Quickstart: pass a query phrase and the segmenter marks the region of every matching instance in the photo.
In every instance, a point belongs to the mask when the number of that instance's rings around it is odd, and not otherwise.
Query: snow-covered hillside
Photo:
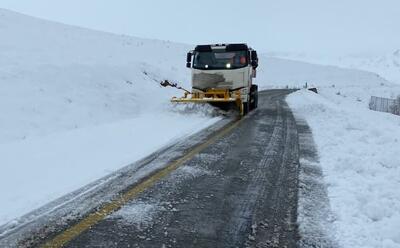
[[[185,51],[189,49],[183,45],[168,42],[113,35],[49,22],[21,15],[0,9],[0,89],[1,99],[0,112],[8,114],[0,116],[0,143],[45,135],[56,132],[116,121],[134,117],[144,113],[151,113],[166,101],[174,92],[168,89],[160,88],[157,84],[164,79],[177,80],[181,82],[188,82],[188,76],[183,65],[185,60]]]
[[[159,107],[165,104],[171,95],[181,95],[176,90],[160,88],[158,84],[163,78],[179,82],[185,86],[189,86],[189,71],[184,67],[185,55],[192,46],[163,41],[149,40],[105,33],[50,22],[18,14],[5,10],[0,10],[0,91],[2,102],[0,112],[9,114],[0,116],[0,143],[2,143],[105,123],[131,118],[140,114],[156,112]],[[266,57],[261,57],[258,83],[264,87],[269,87],[290,85],[299,86],[307,82],[311,84],[333,84],[339,80],[344,83],[361,82],[367,73],[357,74],[350,70],[346,71],[331,67],[327,67],[315,74],[315,66],[301,63]]]
[[[159,81],[166,79],[188,83],[189,74],[186,70],[185,61],[187,46],[164,41],[148,40],[99,32],[50,22],[26,16],[0,9],[0,114],[0,190],[1,198],[0,225],[5,223],[42,205],[141,158],[180,137],[199,130],[217,120],[200,114],[182,115],[170,111],[169,97],[182,92],[159,87]]]
[[[375,72],[384,77],[390,81],[400,84],[400,49],[381,55],[349,55],[338,58],[335,64],[339,64],[351,68],[356,68]]]
[[[330,55],[322,53],[321,54],[291,53],[274,52],[268,53],[270,56],[309,62],[312,63],[337,66],[343,68],[357,69],[374,72],[392,82],[400,85],[400,48],[389,52],[382,52],[382,54],[376,52],[351,54],[342,54]]]

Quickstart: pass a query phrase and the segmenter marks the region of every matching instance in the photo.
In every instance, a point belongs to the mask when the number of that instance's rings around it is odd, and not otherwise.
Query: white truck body
[[[258,65],[258,59],[256,51],[244,44],[216,44],[214,45],[199,45],[187,54],[186,66],[191,69],[191,91],[185,90],[185,95],[180,98],[174,97],[171,101],[177,103],[209,103],[224,109],[233,105],[239,108],[241,115],[245,115],[251,110],[257,108],[258,102],[258,90],[257,85],[253,84],[253,79],[256,75],[256,69]],[[163,85],[170,85],[168,82]],[[172,86],[176,87],[176,84]]]
[[[207,45],[197,46],[195,50],[190,52],[193,58],[189,61],[191,65],[190,67],[192,76],[191,78],[192,92],[203,92],[210,89],[228,89],[231,91],[235,91],[240,90],[242,101],[246,102],[250,101],[249,96],[251,86],[256,75],[256,68],[258,64],[258,59],[255,52],[245,44],[216,44],[214,45]],[[208,61],[215,61],[215,56],[225,57],[225,59],[219,59],[223,62],[233,58],[237,55],[245,56],[245,60],[243,64],[238,63],[238,66],[231,65],[230,63],[223,64],[217,59],[218,68],[213,69],[212,65],[202,64],[202,66],[196,66],[196,59],[203,54],[208,54]],[[256,58],[252,58],[252,57],[255,53]],[[232,54],[232,58],[228,57]]]

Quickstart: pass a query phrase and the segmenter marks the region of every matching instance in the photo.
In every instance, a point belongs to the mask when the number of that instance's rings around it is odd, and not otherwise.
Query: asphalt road
[[[308,141],[299,147],[299,138],[307,127],[305,123],[298,125],[284,99],[291,90],[268,90],[259,93],[259,108],[239,121],[232,124],[228,117],[210,128],[163,149],[138,162],[128,166],[79,190],[57,200],[23,217],[16,226],[0,227],[0,247],[61,247],[104,247],[269,247],[313,247],[316,243],[313,239],[320,227],[302,232],[304,237],[300,240],[299,230],[297,223],[298,195],[312,194],[299,186],[299,174],[301,170],[299,163],[299,153],[306,154],[314,146]],[[312,205],[317,206],[321,198],[319,196]],[[61,243],[54,242],[58,237]]]
[[[136,198],[127,203],[122,209],[101,221],[69,242],[65,247],[223,247],[295,247],[299,236],[296,222],[297,218],[298,174],[299,168],[298,139],[296,123],[292,114],[284,100],[289,91],[275,90],[260,93],[259,108],[242,120],[237,127],[198,154],[178,169],[143,192]]]

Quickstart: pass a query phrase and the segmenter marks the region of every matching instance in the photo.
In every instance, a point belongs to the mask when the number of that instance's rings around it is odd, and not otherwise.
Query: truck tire
[[[250,110],[252,110],[258,107],[258,86],[256,85],[251,85],[250,92]]]
[[[258,89],[255,93],[255,99],[254,104],[255,104],[254,108],[257,108],[258,106]]]
[[[243,102],[242,104],[243,112],[243,116],[247,115],[249,113],[250,109],[250,102]]]

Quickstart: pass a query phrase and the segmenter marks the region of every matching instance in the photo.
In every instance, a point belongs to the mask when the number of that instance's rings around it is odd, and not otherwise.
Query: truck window
[[[219,51],[215,50],[210,52],[195,52],[193,64],[193,68],[198,69],[234,69],[246,67],[248,64],[247,51],[232,51],[227,52],[224,50]]]

